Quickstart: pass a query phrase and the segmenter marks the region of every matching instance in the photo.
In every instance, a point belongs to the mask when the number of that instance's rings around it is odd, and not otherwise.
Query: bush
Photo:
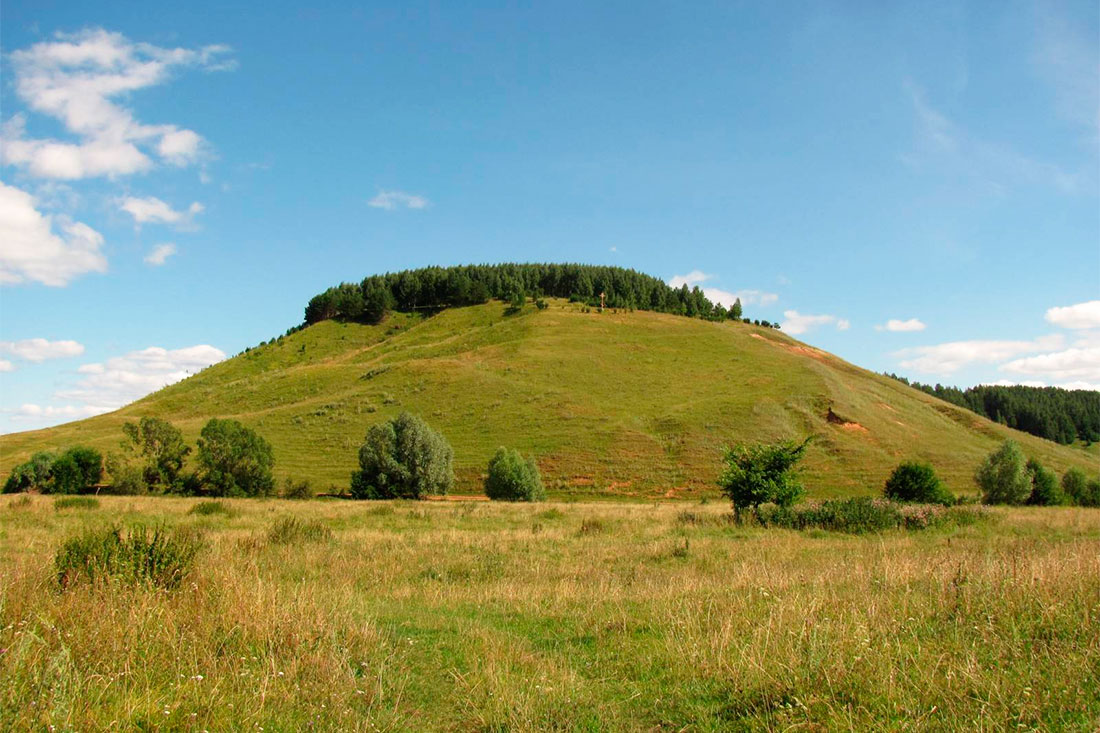
[[[194,533],[180,530],[170,531],[160,526],[149,530],[143,527],[135,527],[126,532],[117,527],[104,529],[91,529],[66,541],[56,553],[54,562],[57,580],[63,590],[82,580],[92,584],[112,580],[138,585],[150,585],[166,589],[175,589],[192,569],[195,557],[204,545],[201,538]]]
[[[51,478],[49,488],[51,493],[68,494],[75,494],[88,492],[98,484],[102,478],[103,468],[103,457],[96,449],[76,445],[57,457],[50,468]]]
[[[1100,481],[1088,479],[1084,471],[1074,466],[1063,475],[1061,486],[1065,495],[1069,501],[1079,506],[1094,507],[1100,506]]]
[[[215,500],[199,501],[188,512],[189,515],[207,516],[220,515],[228,517],[234,516],[235,512],[231,507],[220,501]]]
[[[371,427],[359,452],[360,470],[351,475],[351,495],[357,499],[389,499],[398,498],[421,499],[428,495],[447,493],[453,485],[453,449],[441,434],[433,430],[421,419],[408,413],[402,413],[397,418]]]
[[[115,494],[128,495],[134,495],[142,493],[147,489],[142,468],[127,456],[117,453],[109,453],[106,458],[106,470],[111,479],[110,491]]]
[[[235,420],[214,418],[207,422],[201,432],[198,442],[198,459],[204,470],[203,482],[210,487],[212,494],[219,496],[265,496],[271,493],[275,485],[271,472],[274,462],[272,446],[254,431]]]
[[[48,494],[50,480],[52,476],[52,468],[55,458],[53,453],[43,451],[34,454],[27,462],[17,465],[9,476],[3,488],[3,493],[15,493],[35,488]]]
[[[1006,440],[1000,447],[988,455],[976,471],[975,479],[983,494],[983,501],[987,504],[1003,504],[1016,505],[1023,504],[1031,494],[1032,487],[1030,478],[1027,471],[1024,457],[1018,445],[1013,440]]]
[[[518,451],[501,447],[488,463],[488,474],[484,484],[485,495],[492,500],[519,501],[545,501],[546,494],[537,465],[533,459],[524,460]]]
[[[284,517],[273,524],[268,533],[267,538],[271,544],[293,544],[301,542],[318,542],[332,539],[332,531],[320,522],[316,520],[306,521],[291,517]]]
[[[790,441],[774,444],[739,445],[725,449],[724,457],[726,468],[717,482],[724,495],[730,499],[736,515],[740,518],[741,511],[746,508],[757,509],[761,504],[772,503],[784,507],[792,505],[804,495],[804,488],[794,477],[793,467],[804,455],[811,438],[807,439],[800,444]]]
[[[99,502],[95,497],[81,496],[63,496],[54,500],[54,509],[57,511],[68,509],[85,509],[92,510],[99,507]]]
[[[1066,497],[1058,483],[1055,474],[1048,470],[1036,459],[1032,458],[1026,463],[1026,468],[1031,484],[1031,490],[1026,504],[1038,506],[1054,506],[1066,504]]]
[[[899,529],[919,530],[948,524],[967,525],[980,521],[986,517],[979,509],[972,507],[945,507],[939,504],[900,504],[889,500],[862,497],[842,500],[831,500],[798,507],[784,507],[772,505],[760,507],[755,515],[763,526],[801,530],[816,529],[856,534]]]
[[[282,494],[283,498],[295,500],[306,500],[314,498],[315,493],[309,481],[305,480],[296,483],[291,478],[287,477],[284,482],[284,486]]]
[[[954,497],[939,480],[930,464],[911,461],[898,465],[887,480],[884,487],[884,497],[898,501],[935,504],[949,506],[955,503]]]

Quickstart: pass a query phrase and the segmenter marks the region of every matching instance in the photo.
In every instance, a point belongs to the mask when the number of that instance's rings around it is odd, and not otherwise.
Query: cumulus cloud
[[[874,329],[878,331],[901,332],[913,332],[925,330],[926,326],[923,322],[916,318],[912,318],[907,320],[894,319],[890,319],[883,325],[876,325]]]
[[[815,315],[807,314],[801,314],[795,310],[785,310],[784,315],[785,320],[781,324],[781,329],[792,334],[801,334],[820,326],[829,325],[834,325],[837,330],[844,331],[850,327],[850,321],[828,314]]]
[[[368,201],[369,206],[385,210],[394,210],[400,208],[418,210],[426,208],[429,204],[428,200],[422,196],[399,191],[380,191],[376,196]]]
[[[45,406],[29,403],[25,403],[15,410],[13,415],[13,419],[55,419],[74,420],[89,417],[108,412],[115,408],[104,406],[82,405]]]
[[[43,338],[33,338],[17,341],[0,341],[0,351],[33,362],[40,362],[51,359],[79,356],[84,353],[84,346],[76,341],[68,340],[50,341]]]
[[[145,223],[162,223],[180,225],[189,224],[195,216],[204,210],[204,206],[198,202],[193,202],[186,211],[177,211],[161,199],[154,197],[139,198],[135,197],[124,197],[117,200],[120,210],[130,215],[138,225]]]
[[[12,362],[8,360],[4,359],[0,359],[0,373],[9,372],[13,372],[15,368]]]
[[[1053,307],[1047,310],[1045,316],[1046,321],[1054,325],[1070,329],[1083,329],[1100,328],[1100,300],[1095,300],[1064,307]]]
[[[1090,383],[1100,383],[1100,347],[1082,348],[1070,348],[1064,350],[1016,359],[1001,366],[999,370],[1012,373],[1043,378],[1056,382],[1080,381]]]
[[[154,166],[153,154],[169,165],[184,166],[201,159],[205,142],[196,132],[170,124],[143,124],[120,102],[139,90],[165,83],[176,69],[192,67],[213,71],[232,67],[224,58],[229,49],[219,44],[198,49],[168,48],[132,41],[121,34],[95,28],[74,33],[56,33],[53,39],[10,53],[14,90],[28,108],[58,120],[76,140],[36,139],[25,137],[23,117],[16,117],[6,126],[2,136],[5,163],[21,166],[36,177],[64,179],[127,175],[148,170]]]
[[[152,266],[160,266],[164,265],[168,258],[176,254],[177,249],[174,243],[163,243],[154,247],[152,251],[144,257],[144,262]]]
[[[751,289],[732,291],[709,287],[700,288],[706,298],[712,302],[720,304],[728,308],[733,305],[736,300],[740,299],[743,306],[759,305],[766,306],[774,303],[779,299],[777,294]],[[694,270],[685,275],[676,275],[668,280],[669,287],[680,288],[686,284],[691,289],[715,277],[698,270]]]
[[[60,216],[56,217],[57,232],[54,227],[54,217],[40,213],[36,208],[34,198],[24,191],[0,182],[0,284],[17,284],[25,282],[39,282],[49,286],[60,287],[66,285],[73,279],[88,272],[106,272],[107,262],[101,250],[103,238],[98,232],[85,224]]]
[[[106,407],[116,409],[161,388],[179,381],[225,358],[224,352],[210,345],[198,345],[174,350],[152,347],[109,359],[105,362],[84,364],[77,371],[84,376],[73,387],[57,391],[55,396],[61,400],[79,403],[84,406]]]
[[[1026,354],[1061,349],[1064,345],[1064,338],[1058,334],[1039,338],[1031,341],[1015,340],[975,340],[951,342],[935,345],[906,348],[893,353],[902,367],[923,373],[938,374],[949,374],[972,364],[993,364]]]

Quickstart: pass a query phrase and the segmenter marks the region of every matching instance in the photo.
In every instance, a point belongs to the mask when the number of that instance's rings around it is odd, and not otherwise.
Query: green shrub
[[[95,497],[81,496],[63,496],[54,500],[54,509],[58,511],[69,509],[95,509],[99,507],[99,502]]]
[[[306,521],[293,517],[285,517],[276,521],[269,530],[267,536],[268,541],[273,544],[294,544],[302,542],[317,542],[330,540],[333,536],[331,530],[319,521],[315,520]]]
[[[141,467],[127,456],[119,453],[109,453],[106,458],[106,472],[111,477],[110,493],[124,495],[135,495],[143,493],[146,489],[146,485]]]
[[[45,493],[49,492],[49,484],[52,474],[52,466],[56,456],[51,452],[42,451],[32,455],[31,459],[24,463],[17,465],[7,479],[3,488],[3,493],[15,493],[32,489],[37,489]]]
[[[420,499],[432,494],[446,494],[454,484],[453,449],[442,435],[428,426],[421,418],[403,412],[397,418],[371,427],[358,453],[360,469],[351,475],[351,495],[357,499],[386,499],[399,498]]]
[[[54,562],[57,580],[62,590],[82,581],[93,584],[112,580],[135,585],[149,585],[170,590],[177,587],[193,568],[195,558],[203,546],[201,537],[191,532],[180,530],[170,531],[163,527],[148,528],[138,526],[125,531],[117,527],[102,529],[90,529],[64,542],[56,554]]]
[[[1064,474],[1061,483],[1064,495],[1072,503],[1080,506],[1095,507],[1100,506],[1100,481],[1088,479],[1084,471],[1074,466]]]
[[[518,451],[501,447],[488,463],[488,474],[484,484],[485,495],[492,500],[517,501],[545,501],[546,494],[537,465],[533,459],[524,460]]]
[[[1006,440],[1001,446],[987,456],[976,471],[975,479],[983,494],[983,501],[987,504],[1003,504],[1016,505],[1023,504],[1031,494],[1032,486],[1026,467],[1025,459],[1018,445],[1013,440]]]
[[[954,496],[947,490],[936,476],[931,464],[912,461],[898,464],[884,485],[884,497],[903,502],[928,503],[949,506],[955,503]]]
[[[794,466],[804,455],[811,438],[807,439],[800,444],[790,441],[772,444],[739,445],[725,449],[724,453],[725,469],[719,478],[718,485],[731,502],[738,518],[744,508],[756,509],[763,503],[773,503],[784,508],[792,505],[802,497],[804,489],[794,476]]]
[[[831,500],[795,507],[768,505],[760,507],[756,514],[759,522],[764,526],[801,530],[812,529],[858,534],[898,529],[918,530],[947,524],[970,525],[987,517],[979,507],[946,507],[938,504],[901,504],[889,500],[861,497],[841,500]]]
[[[218,515],[222,515],[228,517],[234,516],[236,513],[232,508],[223,502],[215,500],[199,501],[188,512],[189,515],[207,516]]]
[[[99,451],[88,447],[76,446],[67,450],[55,459],[51,467],[50,493],[75,494],[88,492],[101,481],[103,472],[103,458]]]
[[[295,500],[306,500],[314,498],[315,493],[309,481],[305,480],[298,482],[294,482],[290,477],[286,477],[282,493],[283,498]]]
[[[1027,461],[1026,468],[1031,484],[1031,490],[1026,504],[1038,506],[1054,506],[1066,504],[1066,497],[1059,484],[1054,473],[1048,470],[1036,459],[1032,458]]]
[[[274,481],[271,472],[274,461],[272,446],[254,431],[235,420],[214,418],[207,422],[201,431],[198,443],[198,459],[204,470],[203,481],[215,496],[266,496],[274,489]]]

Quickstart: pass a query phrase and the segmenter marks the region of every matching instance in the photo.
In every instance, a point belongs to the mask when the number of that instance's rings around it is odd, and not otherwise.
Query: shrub
[[[117,453],[109,453],[106,458],[106,470],[111,479],[110,491],[115,494],[128,495],[135,495],[145,492],[146,486],[142,468],[127,456]]]
[[[764,506],[757,511],[758,519],[763,526],[801,530],[816,529],[856,534],[899,529],[919,530],[947,524],[968,525],[984,519],[986,515],[974,507],[945,507],[938,504],[900,504],[890,500],[861,497],[841,500],[831,500],[798,507]]]
[[[537,465],[533,459],[524,460],[518,451],[501,447],[488,463],[488,474],[484,484],[485,495],[492,500],[519,501],[544,501],[546,494]]]
[[[306,500],[311,499],[316,495],[308,479],[296,483],[291,478],[287,477],[284,482],[284,486],[282,494],[283,498],[295,500]]]
[[[746,508],[756,509],[763,503],[773,503],[786,508],[801,499],[805,489],[795,478],[793,468],[804,455],[811,438],[807,439],[800,444],[790,441],[772,444],[739,445],[726,449],[724,455],[726,467],[717,482],[724,495],[730,499],[736,515],[740,518],[741,511]]]
[[[589,535],[602,533],[606,528],[606,526],[602,520],[595,518],[583,518],[578,534],[583,535]]]
[[[1026,468],[1024,457],[1018,445],[1013,440],[1006,440],[1001,446],[987,456],[976,471],[975,479],[982,491],[984,504],[1007,504],[1014,505],[1023,504],[1031,494],[1031,481]]]
[[[954,504],[954,497],[941,483],[930,464],[911,461],[898,465],[887,480],[884,487],[884,497],[898,501],[937,504],[948,506]]]
[[[56,456],[52,453],[43,451],[36,453],[26,462],[15,467],[5,483],[3,493],[14,493],[31,489],[37,489],[44,492],[49,492],[49,484],[52,474],[52,466]]]
[[[1067,499],[1073,503],[1080,506],[1095,507],[1100,506],[1100,481],[1088,479],[1084,471],[1076,467],[1072,467],[1063,475],[1061,486]]]
[[[453,485],[453,449],[442,435],[428,426],[421,418],[403,412],[397,418],[371,427],[358,453],[360,470],[351,475],[351,495],[357,499],[384,499],[401,498],[420,499],[433,494],[445,494]]]
[[[332,539],[332,531],[318,520],[305,521],[292,517],[285,517],[276,521],[268,531],[267,540],[273,544],[293,544],[301,542],[318,542]]]
[[[83,496],[63,496],[54,500],[54,509],[57,511],[68,509],[95,509],[99,507],[99,501],[93,497]]]
[[[201,432],[198,442],[198,459],[204,470],[203,482],[210,487],[212,494],[220,496],[264,496],[270,494],[275,486],[271,471],[274,462],[272,446],[254,431],[235,420],[214,418],[207,422]]]
[[[215,500],[199,501],[189,510],[188,515],[194,515],[203,516],[222,515],[228,517],[235,515],[234,510],[223,502]]]
[[[88,447],[77,446],[69,449],[54,460],[50,469],[51,479],[49,486],[51,493],[70,494],[86,493],[101,481],[103,470],[103,459],[99,451]]]
[[[203,547],[202,539],[194,533],[180,530],[170,531],[161,526],[153,528],[135,527],[125,532],[116,526],[104,529],[90,529],[66,541],[56,553],[54,562],[57,580],[63,590],[80,581],[93,583],[115,580],[136,585],[150,585],[166,589],[175,589],[192,569],[195,557]]]
[[[1054,506],[1066,503],[1066,497],[1058,483],[1055,474],[1048,470],[1036,459],[1032,458],[1027,461],[1026,468],[1031,484],[1031,491],[1027,500],[1028,505],[1043,506]]]

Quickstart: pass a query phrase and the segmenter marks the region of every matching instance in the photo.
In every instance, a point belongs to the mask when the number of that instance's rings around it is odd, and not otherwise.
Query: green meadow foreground
[[[855,536],[732,526],[725,503],[497,505],[485,503],[222,500],[229,513],[191,514],[197,499],[101,497],[97,506],[56,508],[52,496],[6,497],[0,507],[0,718],[12,729],[55,730],[718,730],[745,729],[1094,730],[1100,722],[1100,509],[1054,508],[991,510],[992,520],[970,526]],[[57,586],[53,556],[65,537],[110,522],[196,528],[205,538],[194,569],[174,592],[123,584]],[[291,516],[305,532],[271,530]]]

